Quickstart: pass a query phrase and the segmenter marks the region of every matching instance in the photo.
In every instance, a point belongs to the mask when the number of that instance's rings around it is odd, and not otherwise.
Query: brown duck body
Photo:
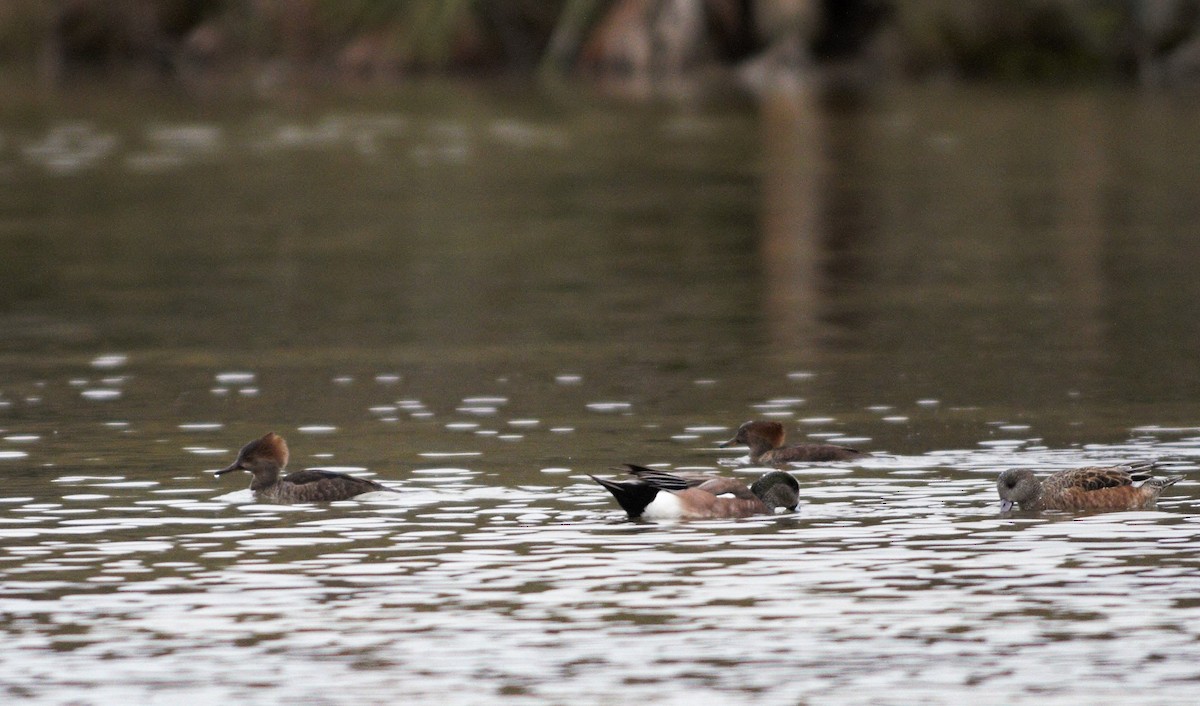
[[[661,471],[631,464],[626,464],[635,481],[611,481],[590,476],[609,491],[631,519],[714,519],[737,518],[773,513],[778,506],[793,511],[798,503],[798,483],[787,473],[776,471],[766,474],[749,487],[736,479],[712,476]]]
[[[1183,476],[1153,477],[1150,472],[1156,465],[1154,461],[1107,467],[1086,467],[1059,471],[1039,479],[1030,469],[1010,469],[1002,472],[996,484],[1002,501],[1001,511],[1008,511],[1017,503],[1025,511],[1059,510],[1066,511],[1113,511],[1145,509],[1154,506],[1163,489],[1181,480]]]
[[[843,446],[828,444],[799,444],[795,445],[777,447],[756,455],[752,451],[751,458],[753,462],[768,465],[774,465],[792,462],[826,462],[852,460],[867,455],[857,450]]]
[[[870,455],[856,449],[832,444],[810,443],[788,446],[784,446],[785,432],[782,423],[759,420],[746,422],[740,426],[734,438],[720,444],[721,448],[737,445],[748,445],[751,463],[770,465],[780,465],[793,462],[825,462],[851,460]]]
[[[283,503],[318,502],[344,500],[369,492],[392,490],[381,484],[367,479],[358,478],[341,473],[317,469],[310,469],[294,472],[277,479],[272,483],[256,486],[257,479],[251,483],[251,489],[260,499]]]
[[[280,503],[320,502],[350,499],[364,493],[379,491],[395,491],[377,482],[332,471],[313,469],[299,471],[280,477],[289,457],[287,445],[282,437],[272,432],[245,445],[240,451],[236,460],[228,467],[215,473],[219,475],[240,470],[250,472],[253,476],[250,488],[258,499]]]

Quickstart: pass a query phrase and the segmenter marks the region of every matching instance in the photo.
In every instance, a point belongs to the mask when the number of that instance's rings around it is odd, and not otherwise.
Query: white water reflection
[[[21,151],[28,162],[40,166],[53,173],[69,174],[95,166],[115,151],[121,142],[117,135],[99,130],[89,122],[65,122],[54,126],[42,137],[25,145]]]
[[[1052,102],[1027,115],[993,102],[980,109],[935,91],[856,114],[824,114],[813,100],[778,125],[784,141],[755,144],[755,115],[671,117],[672,107],[584,115],[564,106],[530,115],[456,89],[468,102],[444,116],[339,110],[300,105],[295,113],[228,119],[215,132],[193,118],[139,124],[137,111],[120,110],[120,131],[97,125],[59,142],[73,178],[47,178],[54,152],[10,152],[4,282],[5,376],[0,382],[0,701],[18,703],[625,703],[817,703],[1192,704],[1200,698],[1200,602],[1193,316],[1195,258],[1185,243],[1196,204],[1187,114],[1146,95],[1096,125]],[[759,414],[783,420],[790,436],[860,444],[875,455],[849,463],[796,465],[800,511],[733,522],[630,523],[607,493],[585,476],[630,461],[756,477],[741,451],[715,448],[743,421]],[[1154,512],[999,516],[995,474],[1011,465],[1051,469],[1145,458],[1169,458],[1190,479],[1171,487]],[[338,503],[282,506],[256,500],[245,477],[214,479],[209,472],[266,429],[302,429],[301,461],[352,464],[398,490]],[[55,117],[42,126],[4,125],[6,145],[55,147]],[[955,134],[956,149],[930,164],[929,135]],[[117,135],[109,150],[88,163],[85,145]],[[1103,154],[1104,171],[1063,154]],[[94,389],[120,393],[100,402],[80,396]]]
[[[472,466],[415,469],[391,492],[328,505],[257,504],[248,489],[198,498],[143,499],[145,483],[112,476],[62,475],[56,481],[68,487],[109,487],[112,493],[65,492],[61,500],[93,513],[88,519],[66,514],[64,504],[21,498],[5,504],[0,526],[10,559],[0,569],[8,657],[0,667],[3,684],[23,684],[22,699],[32,703],[60,702],[84,683],[94,701],[173,699],[366,701],[399,697],[467,704],[517,693],[534,702],[603,702],[619,691],[622,700],[695,701],[675,690],[695,688],[725,703],[848,703],[955,702],[983,688],[982,703],[1070,703],[1075,690],[1045,685],[1086,681],[1121,690],[1123,703],[1162,703],[1161,678],[1185,685],[1200,675],[1189,656],[1200,634],[1200,560],[1188,548],[1200,540],[1192,483],[1185,482],[1154,511],[1096,515],[1005,518],[996,515],[994,471],[1011,463],[1049,468],[1162,448],[1151,439],[1145,443],[1031,451],[1008,444],[911,456],[883,454],[854,463],[797,466],[803,501],[800,512],[747,520],[652,525],[626,522],[605,491],[568,468],[541,468],[558,482],[516,486],[488,481]],[[723,436],[729,427],[690,423],[695,435]],[[179,477],[170,490],[194,491],[195,478]],[[319,683],[306,671],[314,659],[325,665]]]

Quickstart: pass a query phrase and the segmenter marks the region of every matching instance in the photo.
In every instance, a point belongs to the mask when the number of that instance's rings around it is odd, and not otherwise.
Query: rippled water
[[[488,93],[451,91],[357,104],[195,115],[165,98],[132,123],[105,103],[42,107],[3,125],[0,315],[0,697],[24,703],[393,703],[397,700],[534,703],[1194,703],[1200,696],[1200,502],[1194,478],[1200,453],[1194,254],[1187,246],[1198,205],[1191,107],[1157,96],[902,93],[848,111],[786,101],[685,110],[594,105],[581,109]],[[741,521],[629,523],[606,492],[587,478],[627,461],[756,476],[735,451],[715,447],[749,417],[781,419],[793,440],[833,440],[876,452],[862,462],[798,466],[800,512]],[[994,477],[1006,466],[1051,468],[1161,457],[1186,476],[1149,512],[999,516]],[[402,492],[325,505],[257,504],[244,475],[213,478],[245,441],[272,429],[288,437],[294,467],[327,466],[374,478]]]

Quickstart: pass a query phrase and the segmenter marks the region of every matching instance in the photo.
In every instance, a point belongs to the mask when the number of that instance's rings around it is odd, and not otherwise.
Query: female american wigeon
[[[720,444],[720,449],[736,445],[748,445],[750,460],[754,464],[777,465],[792,462],[821,462],[851,460],[869,455],[856,449],[838,445],[818,443],[808,443],[784,447],[785,433],[783,425],[779,422],[758,420],[746,422],[740,426],[734,438]]]
[[[1132,464],[1107,467],[1088,467],[1057,471],[1044,478],[1037,478],[1030,469],[1008,469],[1000,474],[997,485],[1001,501],[1001,512],[1007,512],[1019,503],[1021,510],[1108,511],[1145,509],[1154,505],[1163,489],[1181,480],[1183,476],[1153,477],[1150,472],[1155,466],[1155,462],[1140,462]]]
[[[367,492],[384,491],[395,491],[377,482],[336,472],[316,469],[298,471],[279,477],[289,459],[289,452],[285,440],[273,431],[246,444],[240,451],[236,459],[230,466],[216,472],[218,476],[243,469],[253,475],[250,488],[258,499],[282,503],[311,502],[345,500]]]
[[[630,473],[637,478],[632,481],[612,481],[590,476],[612,494],[631,519],[643,518],[653,520],[738,518],[772,513],[779,507],[794,511],[799,501],[799,484],[790,474],[780,471],[772,471],[762,476],[749,487],[735,479],[683,473],[673,473],[627,464]]]

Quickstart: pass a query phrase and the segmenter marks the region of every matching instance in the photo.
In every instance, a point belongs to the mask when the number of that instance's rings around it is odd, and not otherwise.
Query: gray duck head
[[[1007,469],[1000,474],[997,483],[998,492],[1001,499],[1001,512],[1008,512],[1017,504],[1024,504],[1036,501],[1041,492],[1041,484],[1031,469]]]

